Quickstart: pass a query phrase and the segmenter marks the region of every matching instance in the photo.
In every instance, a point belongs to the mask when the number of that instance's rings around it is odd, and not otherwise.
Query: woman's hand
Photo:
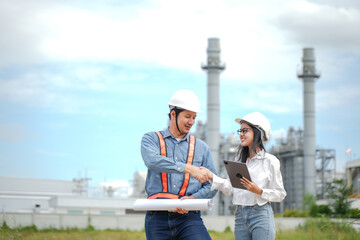
[[[255,183],[248,180],[248,179],[244,177],[243,176],[240,180],[242,184],[243,184],[246,189],[256,194],[257,194],[261,195],[263,191],[263,190],[258,187]]]
[[[203,173],[203,177],[207,180],[205,181],[212,181],[213,179],[213,174],[210,170],[206,168],[201,166],[200,169]]]

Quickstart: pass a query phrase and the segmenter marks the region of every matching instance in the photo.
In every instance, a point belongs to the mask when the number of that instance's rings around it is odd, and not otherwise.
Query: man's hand
[[[173,211],[176,212],[180,214],[184,214],[188,213],[188,210],[187,210],[183,208],[177,207],[179,208],[175,208],[177,209]],[[195,197],[193,196],[185,196],[181,198],[181,200],[190,199],[195,199]]]
[[[206,175],[205,174],[206,181],[207,181],[211,180],[212,182],[213,178],[213,173],[208,169],[204,167],[200,167],[200,170],[204,170]]]
[[[205,168],[201,168],[191,165],[187,164],[185,167],[185,173],[189,173],[191,175],[200,182],[203,183],[207,181],[208,181],[208,179],[207,174],[208,176],[207,169]]]

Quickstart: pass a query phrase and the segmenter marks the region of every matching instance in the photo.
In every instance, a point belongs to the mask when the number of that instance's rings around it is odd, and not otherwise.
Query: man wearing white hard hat
[[[200,103],[197,97],[192,91],[183,89],[175,92],[168,103],[170,110],[169,115],[170,123],[168,127],[161,131],[145,133],[141,143],[141,152],[144,162],[148,169],[145,189],[149,199],[202,199],[211,198],[216,194],[217,190],[211,191],[211,187],[210,183],[205,181],[205,170],[199,167],[203,167],[216,172],[210,150],[206,143],[190,134],[190,130],[195,123],[197,113],[201,113],[200,107]],[[177,208],[175,212],[159,211],[147,211],[145,219],[145,230],[147,239],[202,239],[211,239],[202,221],[200,211],[188,211],[182,208]]]
[[[235,218],[235,240],[274,240],[276,233],[273,211],[269,202],[281,202],[286,196],[286,192],[284,188],[280,168],[280,162],[274,155],[270,154],[265,151],[264,143],[268,141],[270,136],[270,122],[264,115],[258,112],[254,112],[246,115],[242,118],[236,118],[235,121],[241,126],[237,131],[240,137],[241,143],[235,156],[235,161],[245,163],[248,169],[251,180],[242,177],[237,181],[241,182],[245,189],[237,188],[233,187],[229,179],[224,179],[218,176],[210,170],[207,171],[207,180],[210,180],[212,184],[212,189],[218,189],[226,195],[233,195],[232,203],[236,205]]]

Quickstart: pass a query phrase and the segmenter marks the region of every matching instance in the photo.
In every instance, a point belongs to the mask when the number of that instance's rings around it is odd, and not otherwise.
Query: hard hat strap
[[[175,107],[170,111],[174,110],[175,112],[175,116],[176,126],[180,134],[183,134],[179,128],[178,123],[178,116],[181,112],[185,110],[186,109],[183,109]]]

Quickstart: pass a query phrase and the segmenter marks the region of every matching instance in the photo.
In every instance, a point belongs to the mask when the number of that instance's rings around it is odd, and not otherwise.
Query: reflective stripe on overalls
[[[163,189],[162,192],[149,196],[148,199],[165,198],[178,199],[185,195],[189,183],[190,177],[189,173],[185,173],[184,180],[183,184],[178,194],[168,193],[168,174],[166,173],[161,173],[161,177],[162,185]],[[187,160],[187,164],[188,164],[192,165],[194,157],[195,143],[195,137],[190,135],[190,140],[189,144]],[[161,155],[166,157],[167,156],[166,147],[165,141],[162,135],[159,131],[156,131],[157,135],[159,139],[160,147],[160,153]]]

